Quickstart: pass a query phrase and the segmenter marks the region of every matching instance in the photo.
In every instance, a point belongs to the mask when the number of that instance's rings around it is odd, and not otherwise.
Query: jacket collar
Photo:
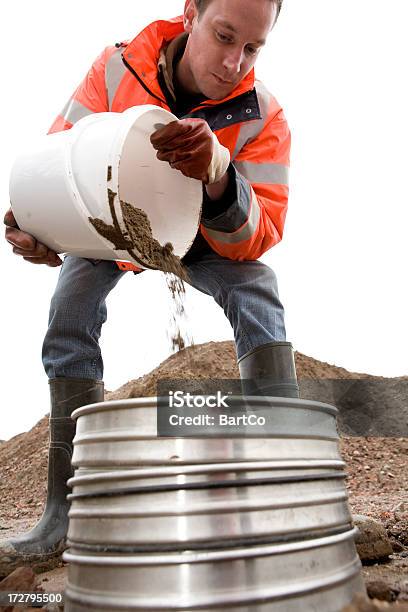
[[[165,98],[158,82],[158,64],[162,47],[168,43],[180,34],[184,32],[183,16],[179,16],[167,21],[163,20],[156,21],[150,24],[145,28],[127,45],[122,54],[124,60],[138,76],[145,86],[157,97],[159,97],[166,104]],[[199,106],[212,106],[221,104],[253,89],[255,80],[253,68],[250,73],[242,80],[229,96],[221,100],[206,100]]]

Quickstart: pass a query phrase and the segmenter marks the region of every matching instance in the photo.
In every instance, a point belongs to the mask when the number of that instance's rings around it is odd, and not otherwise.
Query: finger
[[[190,154],[183,151],[158,151],[156,155],[157,159],[167,162],[172,163],[180,162],[188,160],[190,158]]]
[[[18,247],[13,247],[13,252],[14,254],[26,256],[31,257],[37,257],[35,258],[47,256],[48,252],[48,248],[34,249],[22,249]]]
[[[62,264],[62,260],[61,259],[56,252],[50,249],[49,248],[48,254],[48,258],[51,264],[61,265]]]
[[[45,245],[36,242],[35,246],[30,248],[21,247],[20,245],[13,245],[13,252],[19,254],[36,257],[46,256],[49,250]]]
[[[163,142],[154,145],[153,149],[160,151],[167,151],[184,150],[186,151],[198,147],[202,140],[197,134],[190,133],[187,135],[179,135],[173,139]]]
[[[55,261],[54,259],[50,259],[49,257],[36,257],[24,256],[23,258],[24,260],[34,264],[45,264],[50,266],[51,267],[55,267],[59,266],[63,262],[59,261]]]
[[[155,132],[150,136],[150,140],[154,148],[168,144],[176,138],[184,135],[192,129],[190,125],[184,124],[180,121],[173,121],[164,127],[160,129]]]
[[[187,177],[193,178],[204,182],[208,182],[208,172],[201,170],[190,163],[176,162],[175,164],[170,164],[172,168],[179,171]]]
[[[183,129],[183,123],[179,120],[174,120],[167,124],[159,127],[157,123],[157,129],[151,134],[151,138],[154,139],[160,138],[169,134],[176,133],[182,129]]]
[[[13,245],[20,248],[25,249],[35,249],[37,243],[36,239],[32,236],[16,228],[7,227],[5,233],[6,240]]]
[[[202,130],[201,127],[198,129],[192,129],[185,133],[176,135],[172,138],[165,141],[159,141],[155,144],[153,146],[155,150],[164,151],[170,151],[179,150],[190,151],[202,146],[212,146],[212,134]]]
[[[11,208],[5,213],[4,218],[4,223],[6,226],[19,228]]]

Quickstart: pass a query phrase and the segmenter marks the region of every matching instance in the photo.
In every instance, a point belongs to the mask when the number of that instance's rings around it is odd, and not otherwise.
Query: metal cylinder
[[[92,544],[106,550],[126,550],[143,547],[159,548],[212,545],[215,540],[242,543],[244,539],[262,538],[271,541],[284,541],[343,530],[352,524],[344,484],[344,471],[327,468],[292,469],[287,464],[287,474],[281,469],[256,470],[256,464],[248,465],[246,471],[239,470],[239,469],[207,474],[207,480],[189,480],[199,474],[178,475],[173,483],[163,481],[163,475],[157,483],[147,484],[134,470],[112,479],[111,473],[85,477],[71,479],[73,494],[69,497],[71,504],[68,539],[73,546]]]
[[[72,549],[63,556],[70,564],[66,595],[69,612],[81,612],[87,609],[110,610],[168,611],[173,610],[194,611],[227,610],[231,611],[294,612],[320,610],[327,612],[339,612],[352,598],[356,591],[362,590],[359,561],[356,555],[354,543],[354,529],[340,534],[306,541],[201,552],[193,551],[174,553],[123,555],[118,556],[83,552]]]
[[[164,438],[157,437],[157,398],[141,398],[106,402],[82,407],[71,415],[78,420],[72,462],[74,466],[98,468],[125,466],[140,466],[214,463],[218,462],[311,459],[338,459],[338,436],[336,426],[336,409],[330,405],[312,401],[284,398],[252,397],[251,406],[260,413],[267,413],[270,429],[274,432],[266,437],[253,437],[250,432],[245,432],[245,436],[224,437]]]
[[[69,564],[65,609],[69,612],[96,610],[192,611],[287,612],[313,611],[338,612],[359,592],[364,591],[344,481],[344,463],[339,455],[335,408],[326,404],[295,399],[253,397],[258,410],[269,410],[273,420],[273,431],[267,437],[239,436],[228,438],[160,438],[156,436],[157,399],[153,398],[109,402],[82,407],[72,415],[78,419],[73,461],[77,469],[69,484],[72,488],[68,540],[70,548],[63,556]]]

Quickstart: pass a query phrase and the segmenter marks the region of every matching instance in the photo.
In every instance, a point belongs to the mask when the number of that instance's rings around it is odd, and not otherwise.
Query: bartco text
[[[253,414],[230,415],[224,414],[220,414],[213,416],[206,414],[195,415],[194,417],[186,415],[171,414],[169,418],[169,424],[172,426],[222,426],[228,427],[235,426],[264,426],[266,421],[264,417]]]

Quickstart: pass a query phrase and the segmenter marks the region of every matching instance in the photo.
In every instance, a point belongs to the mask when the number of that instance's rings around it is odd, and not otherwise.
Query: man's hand
[[[31,235],[20,230],[10,207],[6,213],[4,219],[4,223],[7,227],[5,231],[6,240],[13,246],[13,253],[23,256],[24,259],[32,263],[41,264],[46,264],[52,267],[57,267],[63,263],[57,254],[46,246],[40,243]]]
[[[207,184],[212,184],[220,181],[225,175],[230,162],[230,155],[228,149],[221,144],[208,126],[207,122],[201,119],[183,119],[172,122],[153,133],[150,138],[151,143],[157,151],[157,158],[162,161],[170,162],[171,167],[181,171],[185,176],[199,180]]]

